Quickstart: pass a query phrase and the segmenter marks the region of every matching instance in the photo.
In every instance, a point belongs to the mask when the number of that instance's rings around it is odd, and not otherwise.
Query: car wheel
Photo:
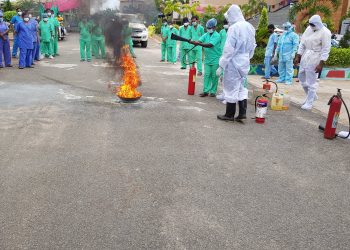
[[[142,48],[147,48],[148,42],[146,41],[142,41],[141,44]]]

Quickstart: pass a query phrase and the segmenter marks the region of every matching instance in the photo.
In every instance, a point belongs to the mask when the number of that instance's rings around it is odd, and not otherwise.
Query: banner
[[[56,6],[60,12],[68,11],[69,10],[79,8],[81,4],[81,1],[79,0],[56,0],[45,4],[45,8],[51,9],[52,7]]]

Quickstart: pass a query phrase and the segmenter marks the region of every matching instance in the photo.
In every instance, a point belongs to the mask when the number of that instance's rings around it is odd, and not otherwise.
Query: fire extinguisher
[[[267,112],[268,104],[268,99],[266,98],[266,94],[261,95],[263,96],[258,96],[255,100],[255,114],[256,112],[255,119],[256,123],[262,124],[265,123],[265,116]]]
[[[349,111],[342,97],[341,90],[342,89],[338,89],[337,94],[331,97],[328,103],[329,107],[330,106],[325,127],[324,127],[320,125],[318,129],[324,130],[324,137],[327,139],[333,139],[337,136],[336,130],[340,114],[341,107],[343,102],[346,109],[348,115],[349,121],[349,133],[347,137],[341,137],[345,139],[350,136],[350,116]]]
[[[188,95],[194,95],[195,93],[195,89],[196,75],[197,69],[196,71],[195,63],[193,63],[191,68],[190,69],[189,73],[188,88]]]
[[[275,85],[276,89],[276,94],[278,91],[278,86],[276,82],[268,80],[267,78],[263,84],[263,89],[267,92],[271,90],[271,84],[269,83],[273,83]]]

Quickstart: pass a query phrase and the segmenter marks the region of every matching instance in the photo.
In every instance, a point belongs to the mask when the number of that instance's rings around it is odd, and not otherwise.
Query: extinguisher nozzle
[[[324,131],[325,130],[325,126],[321,125],[320,124],[318,128],[320,129],[318,130]]]

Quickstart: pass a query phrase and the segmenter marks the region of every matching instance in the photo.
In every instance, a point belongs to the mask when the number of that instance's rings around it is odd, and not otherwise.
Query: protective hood
[[[324,26],[322,22],[322,20],[320,16],[319,15],[315,15],[313,16],[309,19],[309,23],[310,23],[314,24],[317,29],[318,30],[322,29]]]
[[[229,24],[231,25],[237,22],[241,21],[245,21],[244,17],[240,8],[238,5],[233,4],[228,10],[225,14],[225,16]]]
[[[294,30],[294,28],[290,22],[287,22],[283,24],[284,31],[288,33],[295,31]]]

